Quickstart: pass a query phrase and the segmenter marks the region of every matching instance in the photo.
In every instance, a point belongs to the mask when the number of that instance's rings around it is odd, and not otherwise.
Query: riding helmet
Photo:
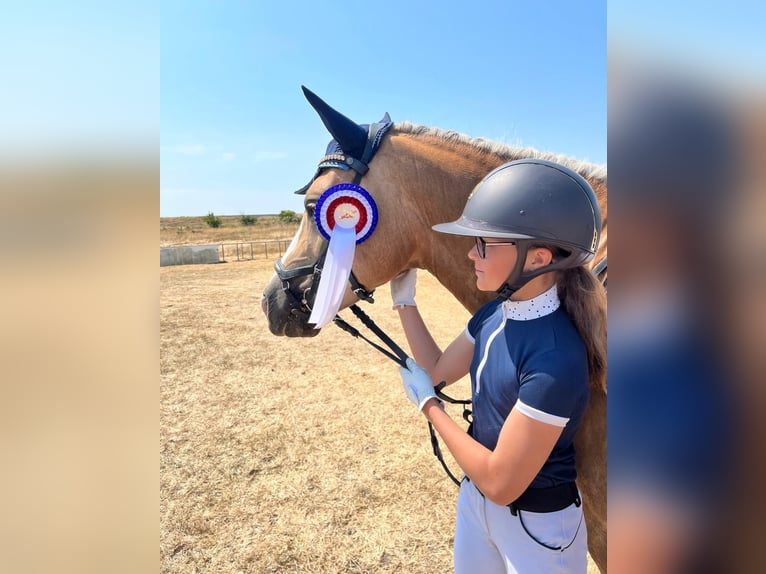
[[[455,221],[433,226],[435,231],[452,234],[516,240],[520,260],[525,259],[529,245],[540,243],[559,247],[568,255],[533,273],[522,271],[523,261],[513,271],[507,282],[515,290],[535,276],[547,271],[583,265],[592,259],[598,246],[601,230],[601,214],[595,192],[583,177],[568,167],[544,159],[522,159],[503,164],[492,171],[477,184],[471,193],[460,218]]]

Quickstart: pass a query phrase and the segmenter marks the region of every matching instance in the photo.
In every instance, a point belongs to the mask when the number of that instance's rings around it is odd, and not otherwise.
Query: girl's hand
[[[400,368],[400,373],[402,377],[404,390],[408,399],[421,411],[429,399],[436,398],[436,396],[430,375],[423,369],[412,359],[408,358],[406,362],[407,368]]]

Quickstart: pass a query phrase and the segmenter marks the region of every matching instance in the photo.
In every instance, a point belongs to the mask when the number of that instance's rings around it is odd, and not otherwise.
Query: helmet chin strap
[[[528,271],[524,271],[530,241],[526,240],[519,240],[516,242],[517,252],[517,259],[513,269],[505,281],[496,292],[497,294],[496,299],[503,300],[509,299],[513,294],[534,278],[545,273],[556,270],[569,268],[577,264],[578,254],[573,253],[562,259],[540,268]]]

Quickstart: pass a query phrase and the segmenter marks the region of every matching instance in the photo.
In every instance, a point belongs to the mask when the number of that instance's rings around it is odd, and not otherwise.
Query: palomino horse
[[[564,157],[468,137],[454,132],[402,123],[388,126],[384,137],[367,130],[336,112],[308,91],[307,96],[334,137],[338,153],[322,160],[346,161],[353,169],[343,169],[335,163],[319,163],[322,167],[305,191],[305,212],[298,232],[277,266],[277,273],[265,288],[261,303],[272,334],[299,337],[315,336],[319,331],[307,322],[315,284],[315,270],[328,244],[314,224],[313,209],[321,194],[334,185],[355,180],[369,192],[378,206],[379,220],[374,233],[357,247],[352,269],[356,280],[370,290],[389,281],[402,271],[411,268],[425,269],[433,275],[472,313],[493,296],[476,289],[472,262],[465,256],[473,243],[473,239],[432,232],[431,225],[458,219],[472,189],[492,169],[511,160],[534,157],[553,160],[575,169],[589,181],[598,197],[603,219],[603,231],[594,266],[606,261],[607,215],[606,168]],[[590,402],[576,441],[578,456],[578,478],[587,522],[590,555],[603,572],[606,566],[606,388],[592,388]],[[341,308],[349,307],[360,298],[348,285]],[[364,144],[374,138],[379,147],[370,153],[371,146]],[[365,156],[360,167],[358,162],[363,148]]]

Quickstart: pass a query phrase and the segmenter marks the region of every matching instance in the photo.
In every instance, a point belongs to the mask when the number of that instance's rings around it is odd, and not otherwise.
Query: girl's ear
[[[551,264],[553,257],[551,250],[545,247],[533,247],[528,250],[527,255],[527,266],[531,269],[536,269]]]

